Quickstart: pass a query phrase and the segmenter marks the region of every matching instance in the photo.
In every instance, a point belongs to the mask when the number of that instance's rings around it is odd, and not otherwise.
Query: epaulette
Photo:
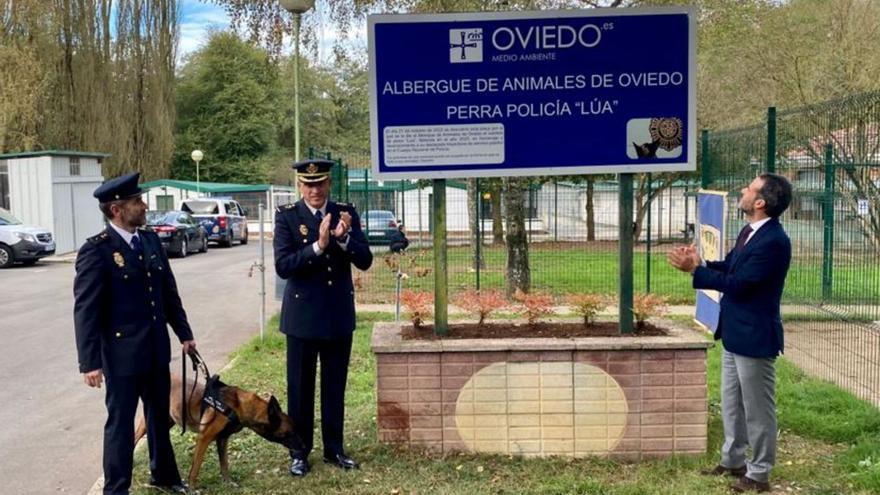
[[[287,203],[289,204],[280,205],[276,207],[276,213],[281,213],[284,211],[293,209],[295,205],[292,203]]]
[[[337,205],[341,207],[346,208],[356,209],[356,205],[353,203],[337,202]]]
[[[89,243],[95,244],[99,244],[109,239],[109,236],[107,232],[103,232],[99,234],[91,237],[87,239]]]

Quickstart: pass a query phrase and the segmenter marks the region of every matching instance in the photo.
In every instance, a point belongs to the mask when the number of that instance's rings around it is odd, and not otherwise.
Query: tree
[[[507,293],[510,298],[518,290],[527,294],[530,290],[530,269],[528,251],[528,237],[525,225],[526,214],[525,195],[529,185],[528,179],[518,178],[504,178],[504,199],[507,223]]]
[[[58,0],[34,2],[0,0],[0,59],[3,69],[0,73],[0,152],[42,149],[70,149],[109,152],[112,156],[103,162],[103,174],[108,177],[135,170],[142,172],[147,179],[166,175],[173,145],[172,128],[174,119],[173,88],[174,57],[177,38],[177,2],[173,0],[119,0],[115,2],[92,0]]]
[[[195,171],[190,158],[190,152],[198,147],[206,154],[201,178],[205,181],[251,183],[265,182],[272,162],[271,155],[277,148],[280,113],[278,109],[280,89],[279,72],[266,51],[240,39],[234,32],[213,32],[204,47],[192,55],[183,68],[178,83],[178,132],[173,165],[173,177],[181,179],[195,179]]]

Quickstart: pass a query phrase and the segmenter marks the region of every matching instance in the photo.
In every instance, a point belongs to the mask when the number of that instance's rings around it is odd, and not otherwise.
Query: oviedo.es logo
[[[450,63],[470,63],[483,61],[483,39],[482,28],[473,28],[469,29],[450,29],[449,34]]]

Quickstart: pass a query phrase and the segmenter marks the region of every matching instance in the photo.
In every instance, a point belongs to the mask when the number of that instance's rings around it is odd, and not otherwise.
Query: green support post
[[[364,216],[365,228],[363,229],[368,240],[369,238],[370,229],[369,222],[369,209],[370,205],[369,196],[369,169],[364,169]]]
[[[558,180],[554,178],[554,242],[558,241]]]
[[[822,290],[823,301],[827,303],[831,301],[833,293],[833,253],[834,231],[834,207],[835,185],[835,169],[833,161],[833,146],[829,144],[825,146],[825,164],[824,168],[825,178],[824,220]]]
[[[707,129],[703,129],[701,135],[701,189],[708,189],[711,183],[711,168],[709,154],[709,132]]]
[[[767,144],[766,169],[768,173],[776,173],[776,151],[777,137],[776,126],[777,122],[776,115],[776,107],[768,107],[767,116]]]
[[[401,207],[399,220],[401,220],[401,224],[405,225],[405,183],[403,179],[399,181],[401,200]]]
[[[481,285],[480,282],[482,259],[482,249],[481,214],[481,204],[480,179],[476,177],[475,182],[476,211],[477,217],[474,222],[476,233],[475,239],[476,243],[475,249],[476,261],[475,274],[476,272],[476,289],[479,293]]]
[[[446,179],[433,179],[433,224],[434,280],[435,324],[434,329],[436,335],[443,336],[448,334],[448,320],[447,263],[446,216]]]
[[[619,174],[619,329],[621,334],[627,334],[633,332],[633,249],[634,245],[633,232],[633,173]]]
[[[652,174],[647,172],[647,196],[648,200],[647,207],[647,219],[646,242],[646,293],[651,293],[651,255],[652,233],[652,205],[653,201],[651,200],[652,188]]]

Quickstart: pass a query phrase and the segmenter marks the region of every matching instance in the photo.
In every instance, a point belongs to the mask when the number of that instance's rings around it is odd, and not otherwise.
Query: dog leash
[[[182,350],[182,373],[181,392],[182,396],[181,405],[181,436],[186,432],[186,426],[190,415],[187,398],[186,389],[186,359],[188,354],[191,361],[194,374],[194,382],[190,392],[190,398],[194,394],[198,379],[199,372],[201,371],[207,380],[210,376],[208,368],[200,354],[195,348],[190,348],[188,353]]]

